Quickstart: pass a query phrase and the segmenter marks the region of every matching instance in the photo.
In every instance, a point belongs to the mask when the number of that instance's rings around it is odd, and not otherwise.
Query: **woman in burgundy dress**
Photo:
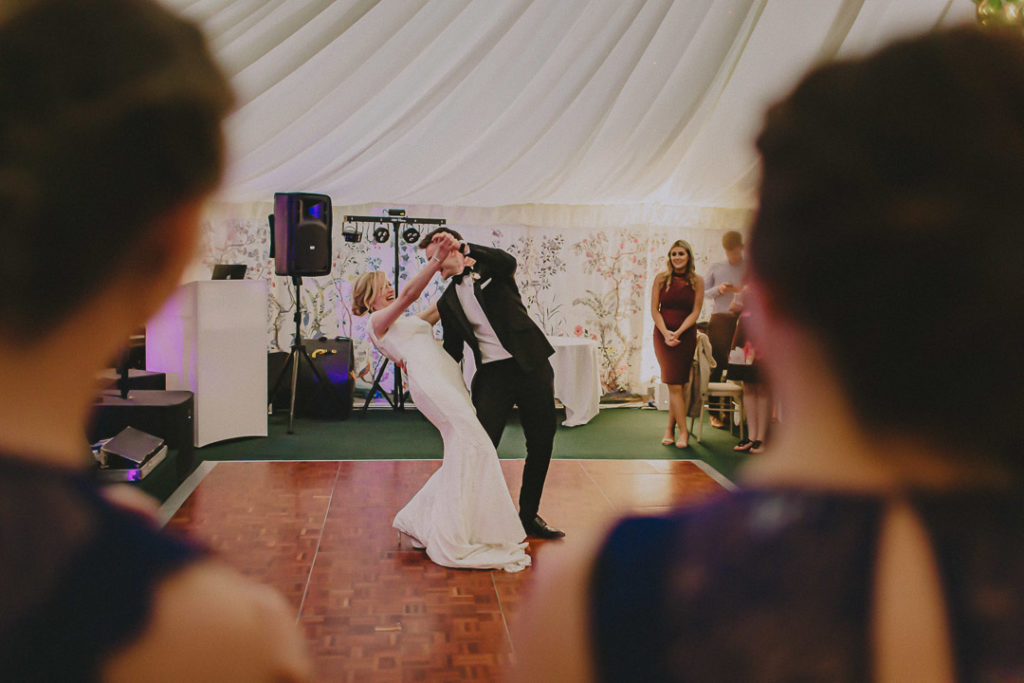
[[[661,370],[661,380],[669,388],[669,419],[662,445],[670,445],[674,442],[677,448],[687,448],[689,435],[686,425],[689,392],[696,342],[696,323],[703,303],[704,287],[703,279],[694,272],[692,249],[686,241],[678,240],[670,246],[666,270],[656,275],[652,289],[651,310],[655,325],[654,348]],[[679,426],[679,438],[675,437],[675,427]]]

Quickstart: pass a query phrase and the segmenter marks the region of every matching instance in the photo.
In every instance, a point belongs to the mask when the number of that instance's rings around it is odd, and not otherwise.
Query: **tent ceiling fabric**
[[[479,207],[540,204],[751,208],[758,167],[752,144],[767,104],[780,97],[817,60],[862,52],[901,34],[972,20],[972,0],[186,0],[163,0],[203,25],[239,93],[239,107],[227,124],[232,157],[222,199],[231,202],[265,202],[276,191],[306,190],[328,193],[338,206],[375,203]]]

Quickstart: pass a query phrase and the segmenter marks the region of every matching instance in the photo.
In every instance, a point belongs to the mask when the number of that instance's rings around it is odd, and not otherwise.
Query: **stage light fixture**
[[[388,241],[390,234],[390,226],[382,224],[374,230],[374,238],[377,243],[385,243]]]
[[[343,237],[346,242],[355,243],[361,242],[363,235],[359,225],[353,222],[346,221],[342,227],[342,233]]]
[[[405,228],[402,234],[404,241],[409,244],[412,244],[416,242],[420,239],[421,235],[420,231],[412,225]]]

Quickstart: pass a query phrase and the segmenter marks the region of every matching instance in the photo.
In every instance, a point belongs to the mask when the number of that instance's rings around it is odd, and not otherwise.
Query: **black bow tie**
[[[451,278],[453,282],[457,285],[461,283],[464,277],[471,275],[475,272],[474,268],[467,265],[461,273],[453,275]]]

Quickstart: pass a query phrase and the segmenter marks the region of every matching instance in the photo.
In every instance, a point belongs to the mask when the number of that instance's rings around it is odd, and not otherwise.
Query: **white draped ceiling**
[[[963,0],[163,0],[203,25],[239,94],[239,107],[228,123],[232,158],[222,200],[242,204],[268,201],[275,191],[314,191],[329,194],[336,205],[409,205],[442,207],[589,206],[628,212],[638,207],[751,208],[757,165],[752,143],[767,104],[784,93],[801,73],[818,60],[860,52],[904,33],[971,20],[974,4]]]
[[[252,277],[269,280],[268,335],[270,348],[287,348],[296,293],[270,266],[268,216],[277,191],[323,192],[332,197],[335,214],[379,215],[381,208],[405,207],[411,216],[444,218],[470,240],[507,249],[520,261],[517,276],[528,310],[548,334],[593,339],[600,345],[602,385],[607,392],[644,392],[658,373],[650,342],[649,290],[673,239],[690,241],[699,273],[720,257],[721,232],[749,226],[758,166],[753,144],[767,105],[782,96],[809,67],[820,60],[863,52],[899,35],[972,20],[974,3],[965,0],[162,0],[202,23],[239,94],[239,107],[228,122],[230,165],[222,195],[208,213],[200,255],[185,279],[206,279],[211,263],[247,263]],[[405,245],[345,242],[335,238],[331,275],[309,279],[303,293],[304,337],[344,335],[354,338],[360,377],[373,378],[374,352],[349,308],[351,284],[366,269],[389,269],[394,254],[401,254],[400,279],[419,268],[423,253]]]

